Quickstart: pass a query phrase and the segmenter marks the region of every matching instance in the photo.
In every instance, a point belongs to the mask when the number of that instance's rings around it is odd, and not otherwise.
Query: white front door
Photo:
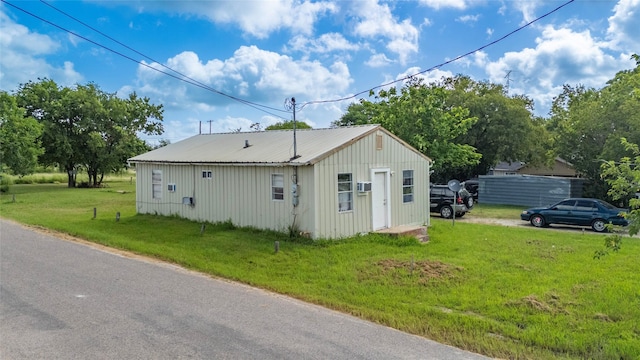
[[[386,228],[388,228],[390,224],[390,208],[388,196],[389,170],[373,170],[373,178],[371,191],[372,203],[372,223],[374,231]]]

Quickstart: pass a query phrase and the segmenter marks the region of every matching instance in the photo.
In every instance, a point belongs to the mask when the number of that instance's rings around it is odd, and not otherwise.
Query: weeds
[[[0,210],[3,216],[26,223],[53,229],[109,246],[169,261],[201,272],[239,281],[335,309],[408,332],[493,357],[520,359],[635,359],[640,352],[638,288],[640,281],[640,243],[634,238],[625,241],[624,250],[604,261],[592,261],[593,248],[603,240],[603,235],[507,227],[456,222],[455,228],[448,222],[433,218],[429,229],[430,243],[422,244],[413,238],[394,238],[379,234],[361,235],[341,240],[315,240],[289,237],[289,233],[238,227],[229,221],[206,225],[206,231],[201,232],[202,223],[179,218],[136,214],[134,185],[127,180],[109,183],[109,188],[91,189],[67,189],[65,184],[13,185],[9,195],[0,195]],[[122,213],[120,223],[113,220],[116,212]],[[279,252],[274,252],[274,241],[279,241]],[[93,207],[99,210],[93,220]]]

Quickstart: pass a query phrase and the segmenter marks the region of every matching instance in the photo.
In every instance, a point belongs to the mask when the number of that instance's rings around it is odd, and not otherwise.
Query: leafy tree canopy
[[[288,121],[278,122],[278,123],[271,125],[267,126],[265,130],[286,130],[293,129],[294,125],[293,119]],[[296,121],[296,125],[295,123],[297,129],[311,129],[312,127],[304,122],[298,121]]]
[[[572,163],[577,171],[591,181],[585,191],[585,195],[596,197],[607,197],[608,186],[601,175],[601,163],[606,160],[618,160],[630,155],[630,150],[619,141],[624,137],[631,143],[640,144],[640,98],[638,94],[640,87],[640,64],[635,56],[637,64],[634,69],[619,72],[600,90],[579,86],[575,87],[565,86],[563,92],[554,101],[548,128],[554,135],[555,148],[559,156]]]
[[[32,173],[38,163],[38,158],[44,151],[39,140],[42,133],[42,125],[37,122],[34,118],[29,116],[25,117],[25,110],[18,107],[15,97],[1,90],[0,95],[0,171],[3,165],[11,169],[14,174],[21,175],[26,175]]]
[[[21,85],[16,94],[18,104],[26,109],[28,115],[33,116],[44,127],[41,139],[44,146],[44,152],[39,160],[45,165],[58,165],[67,170],[70,188],[75,186],[75,178],[78,170],[82,168],[87,169],[92,185],[99,185],[105,173],[118,170],[126,166],[126,160],[130,157],[147,150],[146,144],[138,138],[137,133],[144,133],[149,135],[162,134],[162,105],[157,106],[150,103],[149,98],[140,98],[134,93],[123,99],[103,91],[96,84],[78,85],[74,88],[60,87],[52,80],[41,79],[37,82],[31,82]]]
[[[443,79],[442,84],[449,93],[446,102],[448,107],[460,107],[469,109],[469,116],[478,119],[466,133],[460,135],[454,140],[458,143],[467,144],[475,148],[483,156],[476,166],[460,169],[460,173],[453,177],[463,179],[485,174],[499,162],[504,161],[514,162],[523,161],[529,164],[540,165],[551,162],[551,138],[544,126],[544,120],[532,116],[533,101],[524,96],[508,96],[502,86],[486,82],[477,82],[466,76],[459,75],[455,77]]]
[[[398,93],[396,88],[369,94],[374,97],[374,101],[362,100],[358,103],[350,105],[345,114],[338,120],[332,123],[333,126],[343,126],[367,124],[379,124],[433,160],[434,179],[440,182],[449,180],[451,174],[450,169],[460,168],[477,165],[481,157],[471,145],[458,143],[454,140],[465,134],[478,119],[470,116],[468,109],[458,106],[451,106],[447,104],[449,94],[442,86],[427,86],[418,79],[412,79]]]
[[[159,140],[158,144],[151,146],[152,145],[147,145],[152,149],[158,149],[171,144],[171,141],[168,139],[159,139]]]

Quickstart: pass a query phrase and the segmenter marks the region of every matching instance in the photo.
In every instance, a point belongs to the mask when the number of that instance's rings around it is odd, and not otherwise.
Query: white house
[[[221,222],[229,220],[236,225],[283,231],[295,229],[313,238],[338,238],[406,225],[429,225],[429,181],[430,159],[379,125],[365,125],[339,128],[298,130],[294,134],[292,130],[206,134],[197,135],[129,159],[136,167],[137,174],[136,197],[137,213],[175,215],[198,221]]]

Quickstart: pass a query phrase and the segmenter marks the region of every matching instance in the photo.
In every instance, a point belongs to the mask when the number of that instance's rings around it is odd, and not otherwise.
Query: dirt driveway
[[[500,219],[480,217],[474,216],[471,214],[467,214],[464,218],[460,219],[455,219],[457,220],[470,223],[474,223],[489,224],[507,226],[531,226],[529,222],[526,222],[519,219]]]
[[[471,223],[486,224],[506,226],[534,228],[529,222],[518,219],[504,219],[488,218],[475,216],[470,213],[460,219],[456,219],[456,221]],[[587,227],[583,227],[567,225],[554,224],[550,226],[539,230],[544,231],[552,230],[559,231],[565,231],[582,232],[583,234],[606,235],[609,233],[598,233]],[[628,228],[626,228],[623,234],[628,234]],[[640,238],[640,234],[636,234],[634,238]]]

